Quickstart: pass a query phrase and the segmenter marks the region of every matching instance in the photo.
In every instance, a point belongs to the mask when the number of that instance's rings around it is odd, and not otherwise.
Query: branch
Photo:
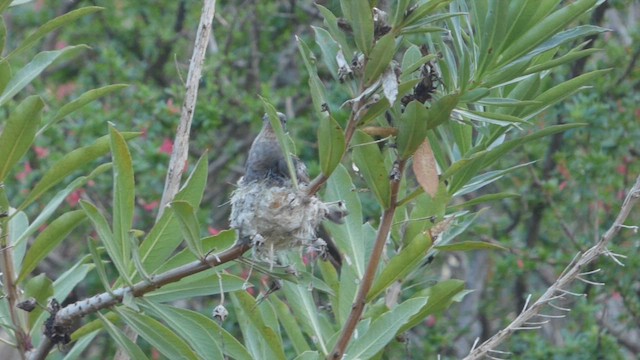
[[[191,60],[186,85],[186,93],[182,108],[180,122],[177,129],[173,151],[171,156],[163,193],[158,214],[156,219],[160,218],[166,205],[172,200],[178,191],[181,178],[184,171],[188,155],[190,129],[197,98],[198,88],[210,33],[211,33],[212,22],[215,12],[216,0],[205,0],[196,37],[193,54]]]
[[[596,243],[596,244],[583,253],[579,253],[574,260],[565,269],[556,282],[529,308],[526,303],[522,312],[505,328],[483,343],[479,347],[472,350],[464,360],[471,360],[480,359],[496,351],[492,350],[517,330],[540,328],[542,322],[529,322],[534,315],[544,319],[564,317],[566,315],[551,315],[539,314],[543,306],[548,305],[562,311],[569,311],[551,303],[553,300],[564,299],[566,295],[582,296],[578,294],[567,291],[568,285],[577,278],[581,281],[596,285],[603,285],[584,278],[596,271],[583,272],[588,265],[603,254],[610,256],[614,261],[619,262],[615,258],[616,254],[610,253],[606,246],[616,236],[633,207],[640,198],[640,175],[634,185],[630,190],[626,197],[619,213],[613,224]]]
[[[134,297],[140,297],[163,286],[180,280],[186,277],[209,269],[239,258],[250,248],[250,244],[243,242],[238,242],[235,246],[219,254],[211,254],[203,259],[192,262],[158,275],[150,277],[150,281],[143,280],[130,287],[124,287],[113,290],[111,293],[107,292],[73,303],[59,310],[56,315],[53,325],[63,327],[84,316],[121,303],[125,295],[131,294]],[[30,357],[29,360],[43,360],[55,344],[46,337]]]
[[[351,339],[365,307],[366,303],[365,299],[371,287],[376,274],[382,253],[393,223],[393,218],[398,205],[397,200],[400,183],[400,177],[392,179],[391,200],[389,208],[384,211],[377,235],[374,247],[369,262],[356,298],[350,314],[343,328],[343,330],[330,357],[333,359],[342,359],[347,346]],[[398,174],[403,174],[405,164],[405,160],[399,160]]]

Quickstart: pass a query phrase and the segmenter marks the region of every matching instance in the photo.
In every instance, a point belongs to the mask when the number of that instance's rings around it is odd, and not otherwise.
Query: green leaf
[[[106,330],[109,335],[109,337],[115,341],[120,349],[124,349],[131,359],[140,359],[144,360],[148,358],[140,348],[137,344],[136,344],[119,329],[105,317],[98,312],[97,315],[103,324],[103,328]]]
[[[83,107],[83,106],[112,92],[124,89],[130,85],[125,84],[114,84],[91,90],[84,93],[77,98],[61,107],[46,123],[38,132],[38,136],[50,127],[68,115]],[[135,134],[133,133],[122,133],[128,141],[128,134]]]
[[[38,235],[33,244],[26,253],[22,268],[17,279],[17,283],[23,282],[27,275],[31,273],[44,258],[48,256],[51,251],[64,240],[69,233],[84,221],[86,217],[83,211],[78,210],[65,213],[52,222],[43,232]]]
[[[366,64],[364,72],[364,77],[365,87],[370,86],[377,81],[380,76],[388,67],[395,54],[395,39],[394,34],[390,32],[378,40],[374,46]]]
[[[96,268],[96,271],[104,289],[111,294],[111,283],[107,275],[105,267],[102,260],[98,249],[95,243],[94,239],[90,238],[87,241],[91,256],[94,264]]]
[[[18,47],[5,57],[5,61],[19,53],[32,47],[39,40],[54,30],[60,27],[70,23],[81,17],[105,9],[101,7],[92,6],[78,9],[69,12],[49,21],[36,30],[36,31],[23,40]]]
[[[353,56],[353,52],[351,49],[350,44],[347,40],[344,34],[338,25],[338,20],[336,16],[329,10],[321,5],[315,4],[318,9],[323,16],[325,20],[324,22],[328,31],[339,45],[339,49],[342,51],[345,58],[349,59]]]
[[[109,136],[103,136],[90,145],[76,149],[66,154],[49,168],[37,184],[34,186],[25,200],[18,208],[24,209],[47,192],[51,188],[64,180],[71,174],[91,162],[107,154],[110,148],[110,141]],[[129,133],[121,133],[125,140],[130,140],[140,135],[140,133]]]
[[[455,279],[443,281],[423,291],[420,291],[415,297],[419,298],[428,297],[428,300],[425,307],[424,305],[417,314],[413,315],[409,321],[403,325],[397,333],[402,333],[421,323],[427,316],[434,314],[447,309],[457,294],[464,290],[464,281]]]
[[[412,241],[389,261],[383,268],[381,273],[376,277],[372,286],[366,298],[367,303],[371,302],[395,282],[405,277],[419,265],[426,256],[428,250],[432,244],[430,236],[423,232],[414,237]]]
[[[396,141],[400,158],[407,159],[412,156],[420,145],[424,140],[427,134],[427,129],[429,112],[421,102],[414,100],[409,103],[406,107],[404,113],[402,113],[398,127],[398,133]]]
[[[120,307],[115,309],[118,314],[124,321],[155,348],[170,359],[198,360],[199,358],[188,345],[188,344],[160,322],[145,315],[143,315],[124,307]]]
[[[244,346],[234,337],[216,322],[202,314],[191,310],[177,308],[166,305],[153,304],[149,301],[142,304],[153,314],[157,317],[166,320],[168,325],[186,339],[202,358],[222,359],[219,353],[220,349],[227,355],[234,359],[241,360],[252,360],[251,356]],[[207,352],[207,349],[211,349],[211,344],[215,344],[215,351]]]
[[[63,360],[76,360],[80,358],[84,351],[89,345],[94,344],[93,340],[94,340],[96,336],[101,332],[99,331],[94,331],[88,334],[87,334],[78,340],[73,343],[73,347],[66,354]]]
[[[6,88],[6,87],[12,76],[12,72],[10,64],[7,62],[0,61],[0,93],[2,93]]]
[[[455,112],[471,120],[492,124],[500,126],[510,126],[514,124],[524,123],[528,124],[526,121],[515,116],[504,114],[498,113],[494,113],[483,111],[461,110],[456,109]]]
[[[177,282],[165,285],[161,288],[147,294],[145,294],[145,298],[158,302],[170,302],[178,300],[207,296],[228,292],[238,291],[246,288],[246,281],[237,276],[229,274],[217,274],[212,270],[208,270],[184,278]]]
[[[504,247],[497,244],[490,243],[478,241],[464,241],[459,243],[443,245],[435,246],[434,248],[440,251],[463,251],[486,250],[509,250]]]
[[[38,304],[46,305],[48,299],[54,294],[52,282],[44,273],[42,273],[28,280],[24,285],[24,298],[34,298]],[[43,312],[43,308],[38,306],[30,312],[28,316],[29,320],[29,328],[33,328],[36,321]]]
[[[562,29],[578,17],[582,15],[596,4],[597,0],[577,0],[538,22],[525,33],[511,43],[498,58],[498,66],[509,62],[529,52]]]
[[[390,203],[390,183],[387,169],[385,168],[384,159],[378,147],[373,138],[358,129],[354,135],[354,140],[355,144],[353,148],[353,160],[364,178],[368,186],[376,197],[380,205],[385,209],[389,207]]]
[[[110,163],[99,166],[91,173],[87,176],[81,176],[70,183],[67,187],[55,194],[55,196],[49,200],[43,209],[39,211],[38,216],[20,236],[15,242],[16,246],[26,243],[30,236],[42,226],[54,213],[61,203],[74,191],[84,185],[90,180],[110,169]]]
[[[362,206],[356,190],[348,171],[341,163],[339,165],[328,180],[326,191],[323,198],[326,202],[344,201],[345,205],[349,212],[349,215],[345,217],[343,225],[339,225],[328,222],[325,224],[329,230],[338,246],[348,260],[344,262],[353,268],[358,279],[361,279],[364,273],[365,266],[364,253],[364,240],[362,230],[363,219],[362,216]]]
[[[449,120],[452,111],[458,103],[459,97],[459,93],[454,93],[446,95],[434,102],[429,110],[429,115],[427,129],[430,130],[435,128],[441,124]]]
[[[296,354],[300,354],[310,350],[309,344],[307,342],[300,329],[300,325],[299,321],[291,312],[288,306],[276,296],[271,296],[269,299],[277,313],[278,318],[294,348]]]
[[[319,46],[322,53],[322,59],[326,66],[333,76],[334,80],[338,80],[338,65],[336,60],[336,56],[341,47],[337,43],[328,31],[322,28],[314,26],[310,26],[313,30],[315,35],[316,43]]]
[[[319,158],[322,172],[325,176],[329,176],[340,162],[345,151],[346,145],[345,138],[343,130],[334,118],[329,114],[322,117],[318,131],[318,136]]]
[[[454,210],[468,208],[481,204],[488,202],[520,197],[520,194],[516,193],[508,193],[504,193],[490,194],[479,196],[469,201],[462,203],[453,205],[448,208]]]
[[[175,201],[170,204],[171,208],[175,213],[179,222],[181,231],[187,245],[194,255],[201,259],[205,256],[204,255],[200,241],[199,231],[199,224],[194,209],[187,201],[179,200],[180,201]]]
[[[327,101],[326,98],[324,85],[319,78],[316,66],[316,60],[315,56],[306,43],[300,38],[296,36],[296,40],[298,44],[298,48],[301,55],[309,76],[309,86],[315,110],[317,114],[323,114]]]
[[[178,245],[182,242],[181,231],[176,214],[172,211],[164,211],[160,218],[149,232],[139,248],[139,253],[143,264],[148,272],[155,272],[166,260],[174,251]],[[178,193],[174,197],[174,201],[186,201],[194,208],[199,208],[206,187],[208,174],[208,168],[207,153],[205,152],[198,161],[185,183]]]
[[[259,334],[259,338],[250,340],[258,344],[266,345],[274,359],[286,359],[285,355],[283,345],[279,340],[278,336],[274,330],[267,324],[255,305],[257,305],[254,298],[244,291],[240,291],[229,294],[239,315],[242,314],[251,325],[254,330]]]
[[[221,231],[218,235],[205,237],[201,239],[202,245],[205,250],[218,253],[229,248],[234,245],[237,240],[237,232],[233,229],[228,229],[230,230]],[[165,261],[154,270],[155,273],[161,273],[196,260],[198,260],[188,248],[185,248]],[[180,235],[178,230],[178,232],[178,238]],[[216,267],[224,266],[224,264]]]
[[[0,17],[0,53],[4,53],[6,43],[6,39],[7,31],[5,22],[3,17]],[[6,64],[8,68],[8,63],[4,61],[0,63],[4,65]]]
[[[77,262],[77,263],[62,274],[53,282],[54,292],[53,296],[61,302],[63,302],[71,292],[80,282],[84,280],[87,274],[94,268],[94,264],[85,264],[89,256],[85,256]]]
[[[341,3],[343,13],[351,25],[355,41],[358,48],[361,51],[366,55],[368,55],[373,44],[374,34],[373,14],[368,0],[342,0]]]
[[[306,332],[309,337],[313,339],[316,346],[325,356],[329,354],[330,348],[327,343],[329,336],[333,331],[322,326],[319,315],[318,310],[313,297],[313,293],[308,290],[308,287],[287,282],[284,282],[282,289],[286,297],[287,302],[298,320],[299,326]]]
[[[370,359],[385,347],[391,342],[404,324],[427,304],[428,298],[426,297],[408,299],[397,306],[374,320],[367,331],[352,342],[346,352],[346,359]]]
[[[44,105],[42,99],[38,96],[30,96],[22,101],[11,113],[0,135],[0,183],[2,183],[15,164],[23,157],[32,144],[41,119],[41,112]]]
[[[47,67],[63,54],[86,47],[84,46],[72,46],[59,50],[42,52],[36,55],[31,62],[26,65],[17,72],[13,76],[0,96],[0,106],[4,105],[9,100],[32,81],[36,77]]]
[[[203,315],[192,312],[181,312],[177,309],[174,310],[167,306],[161,306],[147,300],[142,299],[141,303],[146,311],[163,320],[172,330],[183,338],[199,356],[199,359],[208,360],[215,360],[224,358],[220,344],[220,334],[216,331],[215,322]]]
[[[105,217],[94,205],[81,199],[80,204],[83,209],[91,221],[99,237],[118,272],[129,283],[131,282],[124,261],[121,257],[121,249],[118,247],[121,245],[115,242],[113,234]]]
[[[434,12],[438,9],[443,7],[449,4],[453,0],[433,0],[424,2],[408,14],[407,15],[404,20],[399,27],[407,27],[423,19],[430,14]]]
[[[297,189],[298,188],[297,173],[291,158],[291,152],[281,123],[278,115],[273,106],[266,99],[261,97],[262,102],[266,112],[268,114],[269,120],[285,158],[287,165],[290,177],[294,188]]]
[[[131,254],[129,236],[133,221],[133,217],[135,196],[135,185],[133,168],[131,155],[125,140],[123,136],[111,125],[109,126],[110,138],[110,143],[114,166],[113,171],[113,230],[114,240],[120,252],[118,256],[121,260],[126,269],[130,261]]]
[[[298,353],[300,354],[293,359],[295,360],[320,360],[325,359],[316,351],[304,351],[306,352]]]

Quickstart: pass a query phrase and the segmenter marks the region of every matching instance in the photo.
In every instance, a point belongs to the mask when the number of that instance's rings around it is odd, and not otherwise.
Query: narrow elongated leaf
[[[25,298],[32,298],[36,300],[38,304],[46,304],[47,300],[54,294],[52,282],[44,273],[42,273],[26,281],[24,285],[24,294]],[[33,328],[39,316],[43,313],[44,309],[41,307],[37,307],[31,311],[28,316],[29,320],[29,328]]]
[[[167,305],[153,304],[146,302],[142,305],[159,318],[166,319],[169,326],[184,337],[200,355],[204,359],[209,358],[220,359],[223,357],[218,355],[220,349],[227,355],[234,359],[241,360],[252,360],[251,356],[243,345],[216,322],[204,315],[194,311],[172,307]],[[206,349],[210,348],[212,343],[218,346],[213,346],[216,351],[206,354]]]
[[[325,64],[333,76],[334,80],[338,80],[338,65],[336,60],[336,56],[341,47],[338,44],[327,30],[319,27],[311,26],[314,32],[316,41],[322,53],[322,59]]]
[[[508,249],[497,244],[490,243],[478,241],[466,241],[453,244],[449,244],[436,246],[434,248],[440,251],[464,251],[487,250],[506,250]]]
[[[415,298],[405,301],[373,321],[370,327],[364,334],[353,341],[346,351],[347,359],[367,359],[371,358],[386,346],[389,342],[393,340],[401,327],[408,322],[410,318],[423,308],[427,303],[428,297],[421,297]]]
[[[425,139],[427,134],[428,117],[429,112],[421,102],[414,100],[407,105],[400,118],[400,122],[398,128],[398,134],[396,140],[399,155],[402,159],[406,159],[412,156],[416,150]]]
[[[12,215],[8,222],[8,234],[13,253],[13,259],[14,269],[21,269],[27,245],[26,241],[18,241],[22,235],[26,233],[29,227],[29,221],[27,216],[23,211],[18,211]]]
[[[9,54],[6,58],[10,58],[21,52],[34,46],[36,42],[54,30],[64,25],[71,23],[79,18],[103,9],[102,7],[91,6],[89,7],[85,7],[71,11],[47,22],[22,41],[18,47]]]
[[[32,61],[15,73],[0,96],[0,106],[3,105],[26,86],[46,68],[63,54],[86,47],[84,46],[71,46],[60,50],[50,51],[45,51],[38,54],[34,57]]]
[[[419,312],[412,316],[410,320],[401,327],[398,333],[401,333],[421,323],[427,316],[444,310],[449,307],[453,299],[456,295],[464,290],[464,281],[460,280],[453,279],[449,280],[443,281],[427,289],[416,294],[417,298],[429,297],[426,305],[421,308]]]
[[[363,176],[368,186],[376,197],[381,206],[386,209],[390,204],[390,185],[388,173],[384,165],[384,160],[378,146],[370,136],[359,130],[357,130],[354,136],[355,145],[353,151],[353,159],[356,165]]]
[[[458,103],[459,95],[458,93],[455,93],[446,95],[434,102],[432,106],[429,110],[428,126],[426,127],[430,130],[435,128],[441,124],[449,120],[451,113]]]
[[[84,351],[89,345],[93,344],[93,341],[100,331],[95,331],[88,334],[73,343],[73,347],[67,352],[63,360],[76,360],[80,358]]]
[[[313,298],[313,294],[309,292],[307,287],[286,282],[283,285],[283,290],[287,299],[288,304],[292,307],[293,312],[299,320],[298,323],[310,338],[314,339],[315,344],[322,353],[326,356],[331,350],[327,344],[329,335],[332,333],[329,329],[323,327],[320,321],[318,311]]]
[[[291,153],[288,142],[285,136],[284,130],[278,115],[274,107],[265,99],[261,97],[262,102],[266,112],[268,114],[269,120],[285,158],[289,173],[292,184],[295,189],[298,189],[297,173],[291,158]]]
[[[146,300],[141,300],[142,305],[146,311],[163,320],[172,330],[183,338],[195,351],[202,360],[215,360],[224,358],[220,345],[220,334],[215,332],[214,321],[200,314],[181,312],[177,309],[174,310],[167,306],[161,306],[150,301]]]
[[[160,267],[173,252],[182,241],[180,228],[174,211],[164,211],[160,218],[149,232],[147,236],[140,246],[139,251],[141,260],[148,272],[154,272]],[[177,201],[180,200],[186,201],[194,208],[199,208],[207,182],[208,172],[207,152],[200,158],[183,186],[173,199]]]
[[[87,104],[96,100],[112,92],[123,89],[130,85],[125,84],[114,84],[91,90],[84,93],[77,98],[61,107],[46,123],[38,132],[38,135],[44,132],[50,127],[68,115],[81,108]],[[129,139],[126,134],[133,134],[131,133],[123,133],[124,139]]]
[[[309,85],[314,106],[314,108],[317,114],[322,115],[325,111],[327,104],[324,85],[320,79],[317,72],[316,63],[317,61],[313,53],[305,42],[300,37],[295,37],[298,44],[298,48],[301,55],[309,76]]]
[[[499,56],[498,65],[504,64],[523,55],[532,50],[556,33],[561,29],[594,6],[598,0],[577,0],[552,14],[536,24],[504,50],[504,52]]]
[[[361,279],[364,273],[365,266],[364,255],[364,241],[362,229],[363,220],[362,217],[362,206],[348,171],[340,163],[329,179],[327,185],[327,189],[324,195],[324,199],[329,202],[344,201],[345,205],[349,212],[343,225],[338,225],[327,222],[326,224],[334,238],[338,246],[346,258],[344,263],[353,268],[358,279]]]
[[[42,99],[38,96],[30,96],[21,102],[11,113],[0,135],[0,183],[2,183],[15,164],[21,159],[30,147],[34,139],[35,134],[41,119],[41,112],[44,105]]]
[[[520,194],[516,193],[499,193],[495,194],[491,194],[483,195],[466,202],[460,204],[456,204],[448,208],[450,209],[462,209],[493,201],[497,201],[505,199],[514,198],[520,197]]]
[[[110,143],[114,166],[113,171],[113,234],[115,243],[118,244],[119,256],[126,269],[130,261],[130,249],[129,232],[132,228],[135,196],[135,185],[133,168],[131,155],[125,140],[123,136],[111,125],[109,126],[110,138]]]
[[[144,360],[148,358],[140,348],[139,346],[132,341],[119,329],[105,317],[98,312],[97,314],[99,319],[103,322],[103,327],[108,333],[110,338],[114,340],[118,344],[120,349],[124,349],[131,359],[140,359]]]
[[[323,6],[318,4],[315,4],[318,9],[323,16],[325,20],[324,22],[327,29],[334,39],[339,45],[340,50],[341,50],[345,57],[350,59],[353,55],[353,51],[351,49],[350,44],[347,40],[345,35],[338,25],[338,19],[330,10]]]
[[[300,324],[298,319],[291,312],[288,306],[276,296],[269,297],[269,299],[277,313],[278,318],[294,348],[296,353],[300,354],[306,351],[310,351],[310,347],[305,338],[300,330]]]
[[[244,291],[239,291],[230,294],[235,306],[237,310],[242,312],[252,326],[260,335],[260,339],[253,339],[253,341],[262,342],[270,349],[275,359],[286,359],[282,344],[278,339],[278,336],[272,328],[266,324],[258,309],[256,307],[256,303],[254,298]]]
[[[71,182],[66,188],[58,192],[45,206],[39,213],[36,218],[15,242],[17,246],[25,244],[31,235],[41,227],[54,213],[59,206],[71,193],[85,184],[99,174],[103,173],[111,168],[110,163],[98,166],[90,175],[80,177]]]
[[[382,272],[376,278],[373,285],[366,298],[366,302],[371,302],[387,289],[390,285],[406,276],[418,266],[425,257],[432,243],[430,237],[424,233],[420,233],[404,248],[399,253],[392,257],[390,261],[384,266]]]
[[[59,160],[51,166],[38,183],[34,186],[25,200],[19,207],[19,209],[24,209],[54,186],[61,182],[69,175],[93,161],[107,154],[110,148],[110,140],[108,135],[95,140],[91,145],[76,149],[65,155]],[[122,133],[123,138],[127,141],[140,135],[140,133]]]
[[[121,257],[121,252],[120,245],[114,240],[114,236],[104,215],[92,204],[81,199],[80,204],[83,209],[91,221],[100,239],[104,245],[107,252],[119,274],[127,280],[127,284],[131,282],[128,275],[124,260]]]
[[[378,79],[389,65],[395,54],[395,39],[394,34],[390,32],[378,40],[374,46],[365,67],[364,76],[365,86],[369,86],[378,80]]]
[[[443,7],[450,3],[453,0],[432,0],[427,2],[424,2],[415,9],[408,14],[402,23],[402,26],[405,27],[409,26],[423,19],[430,14],[434,12],[438,9]]]
[[[203,258],[204,256],[200,240],[199,232],[199,224],[195,214],[194,208],[186,201],[181,200],[172,202],[170,206],[176,214],[183,236],[190,250],[199,258]]]
[[[65,213],[51,223],[36,239],[27,252],[17,281],[19,283],[25,279],[27,275],[33,271],[42,260],[58,245],[63,241],[68,234],[85,220],[87,215],[82,211],[78,210]]]
[[[11,67],[9,63],[5,61],[0,61],[0,93],[4,92],[5,89],[12,76],[12,72]]]
[[[348,1],[341,1],[343,12],[345,16],[350,22],[353,32],[355,41],[358,48],[361,51],[366,55],[368,55],[373,45],[374,31],[373,14],[368,0],[350,0]]]
[[[174,301],[218,294],[225,292],[230,292],[242,290],[246,287],[246,281],[237,276],[229,274],[217,274],[212,270],[210,270],[189,276],[177,282],[169,284],[157,290],[145,295],[145,297],[157,303]]]
[[[92,238],[89,238],[87,242],[93,262],[96,268],[96,271],[104,289],[111,294],[111,283],[107,275],[105,267],[101,258],[100,253],[95,242]]]
[[[126,323],[154,347],[163,354],[171,359],[198,360],[199,358],[184,340],[183,340],[157,320],[124,307],[114,309]]]
[[[54,290],[54,296],[58,301],[63,302],[75,287],[79,283],[84,280],[87,274],[94,268],[94,264],[86,264],[88,256],[85,256],[77,262],[77,263],[62,274],[53,282]]]
[[[329,176],[340,162],[345,151],[346,146],[345,137],[342,129],[335,119],[329,114],[324,116],[321,120],[318,132],[318,141],[320,165],[324,175]]]

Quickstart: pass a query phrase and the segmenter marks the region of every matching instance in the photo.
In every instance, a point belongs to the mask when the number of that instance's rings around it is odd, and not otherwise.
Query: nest
[[[230,225],[239,231],[240,241],[250,241],[254,249],[254,257],[263,260],[273,261],[280,250],[309,246],[317,243],[316,230],[329,213],[329,206],[314,196],[308,196],[303,189],[295,189],[288,182],[279,187],[268,181],[254,182],[245,185],[241,180],[231,198],[231,206]]]

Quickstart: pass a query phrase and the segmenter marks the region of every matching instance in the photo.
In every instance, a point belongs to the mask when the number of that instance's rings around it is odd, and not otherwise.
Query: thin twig
[[[212,23],[215,12],[216,0],[205,0],[204,3],[199,24],[187,78],[185,98],[182,107],[180,122],[177,129],[173,149],[165,182],[165,185],[157,217],[160,218],[166,206],[174,197],[178,191],[188,154],[191,123],[195,108],[198,90],[207,46],[211,32]]]
[[[564,317],[564,315],[558,315],[538,314],[544,305],[549,305],[559,310],[569,311],[569,309],[563,309],[549,302],[554,300],[559,292],[573,295],[577,294],[565,290],[571,282],[583,273],[583,269],[589,264],[608,251],[606,247],[621,229],[631,210],[640,198],[640,176],[638,176],[634,185],[629,192],[626,197],[618,215],[611,226],[598,241],[595,245],[583,253],[564,270],[562,274],[550,288],[532,305],[527,310],[520,313],[507,327],[500,331],[476,348],[472,350],[465,360],[471,360],[480,359],[488,355],[488,352],[495,348],[514,332],[519,329],[533,317],[537,316],[545,318],[555,318]]]

